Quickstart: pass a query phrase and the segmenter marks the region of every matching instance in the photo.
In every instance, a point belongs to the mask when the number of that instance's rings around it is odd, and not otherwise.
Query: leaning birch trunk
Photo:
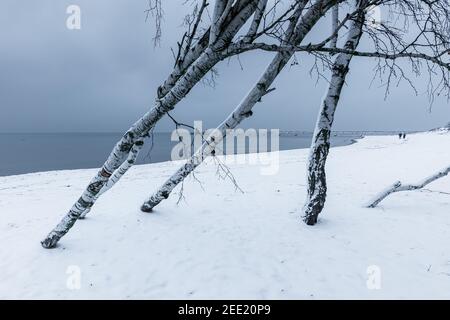
[[[129,129],[115,146],[108,158],[97,174],[91,181],[81,196],[59,223],[47,236],[41,243],[44,248],[54,248],[58,242],[70,229],[84,212],[93,205],[98,198],[99,194],[102,189],[108,182],[110,178],[128,157],[131,150],[137,141],[144,137],[165,114],[173,109],[178,102],[183,99],[196,84],[221,60],[225,58],[220,52],[222,51],[245,23],[254,11],[258,1],[253,1],[249,0],[247,5],[242,8],[240,14],[233,18],[229,25],[215,42],[214,44],[209,46],[175,83],[162,98],[158,99],[153,108],[149,111]]]
[[[338,28],[339,20],[339,6],[337,3],[332,9],[332,33],[335,33]],[[332,48],[336,48],[337,46],[338,34],[336,33],[333,37],[331,41],[330,46]]]
[[[126,161],[124,161],[121,165],[113,174],[109,179],[107,183],[103,186],[99,193],[94,197],[94,202],[104,193],[113,187],[121,178],[135,163],[138,155],[142,148],[144,144],[144,140],[145,139],[141,138],[134,144],[128,156]],[[79,219],[84,219],[89,212],[90,212],[91,206],[90,206],[80,215]]]
[[[181,167],[141,206],[141,210],[145,212],[151,212],[153,208],[165,199],[167,199],[176,186],[180,183],[192,172],[198,167],[206,157],[210,155],[215,146],[226,136],[228,130],[236,128],[242,120],[252,115],[252,109],[255,105],[268,91],[270,86],[291,58],[294,52],[288,52],[284,51],[277,54],[254,87],[250,91],[242,101],[228,117],[216,130],[222,134],[219,137],[215,136],[213,142],[209,136],[203,144],[185,164]],[[303,1],[298,6],[286,32],[284,42],[298,46],[320,18],[331,6],[335,2],[331,1],[320,1],[316,3],[306,12],[304,16],[300,19],[301,14],[308,1]],[[297,26],[298,19],[300,20]]]
[[[384,190],[374,197],[375,198],[369,202],[369,204],[365,206],[369,208],[374,208],[389,195],[396,192],[417,190],[421,189],[427,185],[443,177],[448,175],[450,172],[450,167],[448,167],[428,177],[422,181],[417,184],[407,184],[403,185],[400,181],[395,182],[393,185]]]
[[[349,65],[353,55],[340,53],[336,58],[332,67],[332,77],[325,97],[320,109],[313,137],[308,160],[308,172],[307,195],[306,202],[303,209],[303,219],[306,224],[313,225],[317,223],[318,216],[324,207],[327,190],[325,166],[330,147],[330,135],[335,113],[346,76],[349,70]],[[351,24],[345,45],[345,49],[349,50],[353,50],[357,47],[362,34],[362,29],[364,22],[364,15],[362,12]],[[365,0],[361,1],[362,6]]]

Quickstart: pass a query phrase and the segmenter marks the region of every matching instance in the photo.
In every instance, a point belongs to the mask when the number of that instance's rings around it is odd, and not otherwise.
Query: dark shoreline
[[[41,133],[35,134],[21,133],[0,134],[0,149],[2,153],[0,157],[0,176],[8,176],[46,171],[80,169],[96,168],[100,167],[116,142],[121,137],[122,133]],[[153,140],[153,148],[150,140],[142,151],[137,164],[157,163],[170,160],[171,149],[178,143],[170,141],[170,133],[155,133]],[[308,148],[310,144],[312,133],[299,131],[280,131],[279,150],[287,150]],[[333,147],[353,144],[358,139],[368,135],[391,135],[397,133],[389,131],[380,132],[370,131],[340,131],[332,133],[331,143]]]

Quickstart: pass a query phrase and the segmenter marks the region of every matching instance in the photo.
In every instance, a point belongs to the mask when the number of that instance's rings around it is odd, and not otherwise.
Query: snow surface
[[[58,171],[5,177],[0,177],[0,298],[75,298],[107,298],[193,299],[204,298],[300,299],[337,298],[375,299],[384,298],[450,298],[450,177],[443,178],[428,186],[426,190],[392,194],[373,210],[362,206],[377,193],[395,181],[416,182],[450,164],[450,133],[437,131],[408,136],[406,141],[399,140],[397,136],[367,137],[352,145],[332,149],[328,163],[329,197],[319,223],[313,227],[305,226],[299,218],[305,194],[305,162],[308,150],[280,151],[280,170],[276,175],[262,175],[257,165],[234,164],[230,167],[245,194],[237,192],[231,182],[218,180],[214,164],[209,160],[198,169],[196,175],[205,190],[191,177],[184,184],[184,200],[177,206],[178,195],[173,195],[150,214],[140,213],[139,206],[180,164],[171,162],[136,166],[112,189],[102,196],[86,220],[78,222],[55,250],[44,250],[39,243],[78,197],[97,170]],[[373,291],[367,287],[367,267],[377,265],[381,273],[381,288]],[[81,272],[81,288],[76,291],[67,286],[71,266],[77,266]]]

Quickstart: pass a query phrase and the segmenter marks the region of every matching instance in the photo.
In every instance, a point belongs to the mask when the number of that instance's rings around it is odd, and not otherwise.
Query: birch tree
[[[382,21],[376,26],[365,26],[363,32],[373,43],[373,51],[361,51],[351,46],[352,42],[347,41],[344,47],[338,47],[334,40],[329,47],[325,46],[326,42],[298,46],[294,49],[299,52],[306,52],[315,56],[326,64],[332,65],[333,76],[326,97],[321,106],[314,133],[308,161],[308,172],[307,199],[303,209],[303,219],[309,225],[314,225],[324,206],[327,192],[325,166],[329,150],[330,134],[336,108],[348,68],[349,59],[355,57],[376,58],[377,62],[374,76],[384,80],[387,96],[392,85],[404,80],[417,92],[414,82],[405,70],[406,63],[398,62],[403,59],[411,66],[412,74],[420,78],[424,69],[428,78],[427,90],[431,103],[435,95],[445,95],[450,99],[450,84],[449,80],[450,62],[449,56],[450,52],[450,6],[447,0],[428,1],[422,0],[411,1],[407,0],[380,0],[373,2],[369,2],[366,9],[376,5],[383,8],[394,16],[393,21]],[[266,51],[293,50],[292,46],[276,47],[265,44],[251,43],[240,50],[246,50],[257,47]],[[383,193],[384,196],[397,191],[409,190],[410,186],[402,186],[398,183]],[[341,54],[333,63],[329,63],[329,54]],[[336,68],[341,62],[345,63]],[[335,18],[332,25],[336,25]]]
[[[66,234],[75,223],[80,216],[93,206],[104,186],[127,159],[134,145],[149,133],[149,132],[162,117],[175,108],[178,102],[183,99],[198,82],[220,61],[231,56],[223,51],[232,43],[234,38],[246,22],[254,13],[260,0],[216,0],[214,9],[215,23],[205,31],[193,48],[187,48],[185,55],[177,57],[174,69],[166,81],[158,89],[158,97],[153,107],[128,130],[116,145],[98,173],[91,181],[81,196],[58,224],[41,243],[44,248],[51,248],[55,247],[60,238]],[[187,36],[188,41],[193,39],[197,36],[192,33]]]
[[[145,212],[151,212],[155,206],[165,199],[167,199],[176,186],[180,183],[202,163],[205,158],[211,155],[211,153],[227,134],[229,130],[236,128],[244,119],[252,115],[252,109],[261,98],[268,93],[273,82],[293,56],[295,50],[278,53],[270,63],[254,86],[228,117],[216,128],[215,132],[220,132],[220,135],[214,135],[214,137],[207,137],[201,147],[152,195],[147,199],[141,207],[141,210]],[[283,39],[281,43],[294,45],[300,44],[316,23],[337,1],[317,1],[302,15],[308,0],[300,2],[290,20]],[[246,37],[253,37],[257,33],[258,25],[254,23]]]
[[[331,130],[335,114],[346,77],[349,71],[349,66],[353,56],[347,53],[341,53],[336,57],[331,70],[332,74],[329,86],[324,99],[322,102],[316,124],[309,153],[307,172],[308,176],[307,191],[307,197],[303,212],[303,218],[306,224],[313,225],[317,222],[318,215],[322,210],[325,203],[327,188],[325,166],[330,147],[330,142]],[[365,17],[365,10],[368,1],[364,0],[360,0],[358,7],[362,9],[350,26],[344,49],[349,50],[356,50],[363,33],[363,28]],[[336,48],[336,37],[332,43],[332,48]],[[335,30],[337,30],[337,23],[335,23]],[[336,14],[332,18],[337,19]]]
[[[356,22],[350,32],[346,44],[333,65],[333,74],[327,94],[320,109],[313,137],[308,163],[308,173],[307,196],[303,211],[303,220],[309,225],[314,225],[325,204],[327,189],[325,166],[330,146],[330,135],[335,113],[350,61],[353,56],[362,33],[362,16],[360,22]],[[433,28],[429,28],[421,21],[436,22],[435,12],[418,7],[414,14],[413,22],[420,27],[418,29],[419,33],[413,42],[403,46],[400,50],[394,46],[392,51],[398,51],[397,55],[405,54],[410,47],[421,46],[417,40],[424,33],[436,37],[433,45],[428,38],[426,42],[427,53],[410,52],[409,60],[424,58],[425,62],[432,61],[432,67],[428,66],[428,70],[431,74],[437,65],[437,70],[442,72],[441,82],[445,85],[441,88],[448,93],[448,74],[449,64],[440,59],[449,50],[448,37],[441,37],[441,33],[448,25],[449,14],[446,8],[439,5],[436,9],[445,9],[440,13],[447,13],[443,24],[434,24]],[[387,196],[394,192],[418,189],[439,178],[448,174],[448,168],[428,178],[417,185],[403,185],[398,182],[380,194],[371,203],[368,207],[374,207]],[[392,73],[396,67],[394,63],[387,69]],[[394,33],[387,38],[395,40]],[[335,43],[330,49],[336,49]],[[427,55],[430,51],[436,55]],[[391,81],[388,77],[388,86]],[[400,68],[396,68],[400,71],[404,71]],[[430,92],[431,96],[436,92]],[[372,56],[383,56],[376,54]]]

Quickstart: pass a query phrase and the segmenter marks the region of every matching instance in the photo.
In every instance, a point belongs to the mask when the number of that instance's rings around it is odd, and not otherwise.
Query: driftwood
[[[450,166],[428,177],[422,181],[417,184],[402,184],[399,180],[392,185],[381,192],[376,196],[369,203],[366,207],[371,208],[375,207],[388,196],[393,193],[404,191],[409,191],[421,189],[427,185],[443,177],[448,175],[450,171]]]

